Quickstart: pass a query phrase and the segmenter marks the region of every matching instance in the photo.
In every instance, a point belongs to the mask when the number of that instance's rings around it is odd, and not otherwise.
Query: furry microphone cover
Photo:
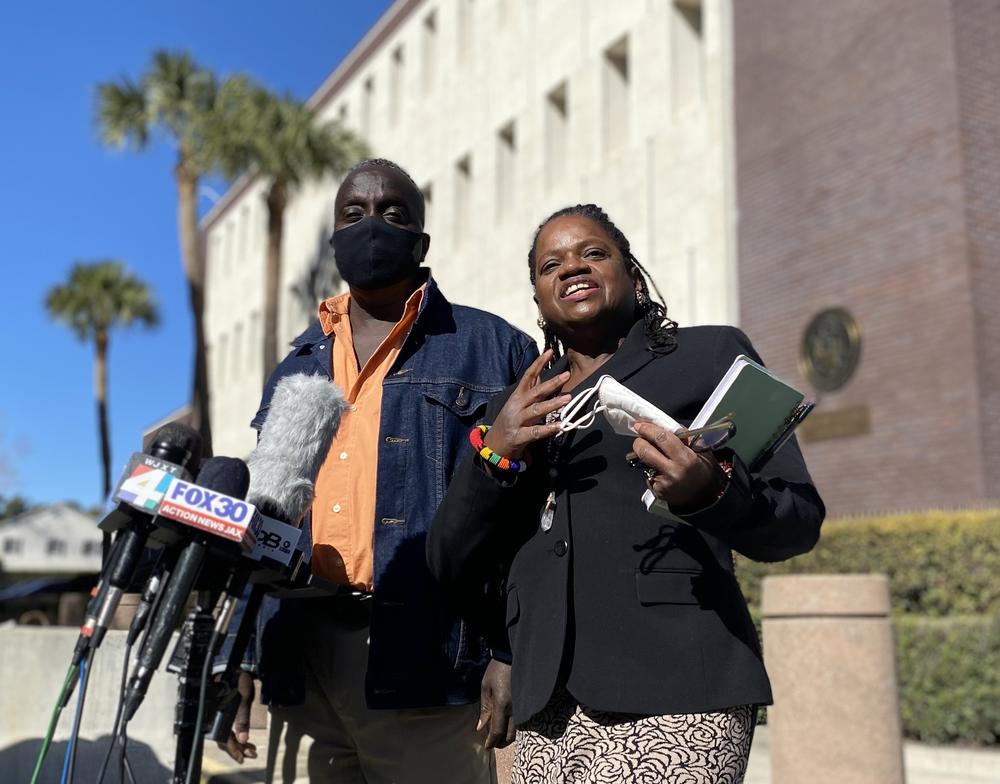
[[[338,429],[343,412],[348,406],[341,390],[325,376],[296,374],[282,378],[275,388],[256,448],[247,459],[251,477],[247,500],[259,508],[262,513],[298,526],[310,507],[314,496],[314,482]]]

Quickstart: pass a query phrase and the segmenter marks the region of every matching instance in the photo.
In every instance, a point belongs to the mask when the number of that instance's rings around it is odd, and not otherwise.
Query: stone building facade
[[[684,322],[732,322],[736,317],[732,192],[729,3],[725,0],[626,0],[612,4],[595,0],[397,0],[310,99],[324,120],[339,120],[368,140],[374,154],[400,162],[424,190],[428,202],[429,264],[444,293],[453,301],[494,311],[528,332],[537,333],[526,259],[534,229],[545,216],[564,205],[585,201],[601,203],[630,238],[634,251],[663,289],[674,316]],[[207,313],[214,447],[221,454],[245,454],[255,443],[247,426],[259,399],[265,227],[264,182],[248,179],[235,185],[202,221],[207,258]],[[316,182],[297,190],[286,213],[280,317],[281,340],[291,340],[315,315],[316,297],[305,279],[319,265],[323,280],[333,280],[328,247],[336,182]]]
[[[1000,60],[1000,5],[992,0],[756,0],[752,3],[727,0],[397,0],[310,99],[323,119],[338,119],[367,138],[374,152],[406,166],[427,196],[432,268],[447,297],[493,311],[537,335],[525,256],[537,223],[555,208],[582,201],[600,202],[626,233],[681,324],[734,323],[747,331],[770,366],[821,401],[801,439],[807,460],[832,514],[987,503],[1000,497]],[[207,311],[214,435],[219,453],[246,454],[254,443],[247,425],[259,399],[265,216],[262,182],[250,178],[236,184],[202,222],[208,263]],[[336,182],[318,182],[299,189],[286,215],[280,337],[288,341],[312,318],[319,293],[315,281],[336,287],[328,246]],[[835,384],[817,380],[815,362],[828,360],[845,372]],[[850,333],[854,355],[846,359],[829,325]],[[804,336],[818,314],[835,317]]]

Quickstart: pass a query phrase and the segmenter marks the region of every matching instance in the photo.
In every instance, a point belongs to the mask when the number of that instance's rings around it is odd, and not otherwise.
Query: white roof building
[[[67,504],[58,504],[23,513],[0,522],[0,574],[47,574],[51,575],[99,572],[101,568],[101,533],[92,517]]]
[[[731,0],[491,0],[397,0],[309,99],[323,120],[339,120],[367,140],[375,156],[391,158],[408,170],[425,193],[428,209],[426,228],[432,239],[428,263],[448,299],[494,312],[538,337],[526,258],[535,228],[552,210],[588,200],[602,205],[630,240],[634,252],[664,293],[671,315],[683,324],[737,322],[732,117]],[[207,263],[206,320],[214,446],[218,454],[247,454],[255,443],[248,424],[259,403],[266,226],[265,181],[247,176],[233,186],[202,221]],[[309,182],[294,193],[285,214],[278,336],[286,344],[314,318],[321,289],[337,285],[328,247],[337,182]]]

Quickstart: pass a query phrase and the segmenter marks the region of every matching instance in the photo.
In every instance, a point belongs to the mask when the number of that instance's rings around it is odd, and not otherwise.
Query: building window
[[[398,46],[393,52],[391,57],[390,86],[390,104],[389,108],[390,118],[390,124],[395,125],[398,121],[403,93],[403,83],[404,57],[403,46]]]
[[[66,543],[64,540],[52,538],[54,539],[47,540],[46,546],[46,553],[49,555],[61,555],[66,553]]]
[[[260,334],[260,315],[258,311],[254,311],[250,316],[249,320],[248,337],[248,357],[247,364],[248,368],[253,368],[257,367],[257,359],[261,357],[262,349]]]
[[[372,115],[372,105],[374,97],[374,78],[370,77],[364,82],[362,95],[361,124],[361,133],[366,139],[370,135]]]
[[[506,219],[512,212],[515,196],[516,168],[516,146],[515,125],[514,121],[510,121],[497,133],[496,170],[496,213],[498,219]]]
[[[251,269],[250,260],[255,259],[260,255],[260,229],[262,221],[261,217],[264,206],[255,196],[249,195],[246,200],[250,202],[247,208],[247,257],[243,261],[247,269]]]
[[[223,278],[222,261],[221,250],[222,252],[222,239],[217,232],[213,232],[211,239],[209,256],[208,261],[208,275],[216,281],[221,282]]]
[[[676,111],[700,104],[704,98],[703,16],[700,0],[674,0],[672,7],[671,30],[671,55],[673,106]]]
[[[234,329],[232,345],[232,350],[231,373],[235,379],[239,379],[242,369],[243,331],[243,324],[237,324]]]
[[[568,102],[567,83],[563,82],[546,96],[545,109],[545,152],[546,182],[549,187],[562,182],[565,178],[568,153]]]
[[[23,552],[23,541],[19,539],[8,538],[3,541],[3,552],[6,554],[15,554]]]
[[[437,45],[437,18],[436,11],[431,11],[424,19],[422,27],[422,83],[425,91],[432,89],[436,73]]]
[[[460,244],[468,234],[468,221],[471,213],[469,204],[472,192],[472,171],[471,156],[467,155],[455,164],[455,202],[454,213],[455,219],[454,228],[456,244]]]
[[[225,233],[225,259],[224,270],[227,277],[232,273],[233,265],[233,258],[235,251],[234,232],[235,228],[233,219],[226,222]]]
[[[90,556],[100,554],[101,550],[101,541],[90,540],[92,541],[85,541],[82,545],[82,552],[84,556]]]
[[[630,106],[630,72],[628,38],[624,37],[604,52],[603,63],[604,129],[604,144],[606,152],[622,146],[627,140],[630,124],[629,120]]]
[[[224,334],[218,338],[218,349],[216,359],[216,373],[219,385],[226,383],[226,366],[228,346],[228,337]]]
[[[458,37],[457,44],[458,59],[460,63],[465,64],[471,59],[471,54],[474,49],[473,43],[474,29],[474,19],[475,7],[474,0],[457,0],[457,33]]]
[[[431,214],[433,208],[434,192],[432,183],[428,182],[420,189],[424,198],[425,208],[424,225],[425,227],[430,224]]]
[[[250,228],[250,209],[249,205],[243,205],[240,210],[239,227],[239,247],[236,261],[237,267],[244,268],[246,263],[248,248],[248,236]]]

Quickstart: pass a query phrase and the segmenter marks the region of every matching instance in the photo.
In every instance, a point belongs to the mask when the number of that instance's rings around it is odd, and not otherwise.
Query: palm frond
[[[100,135],[104,143],[110,146],[121,147],[131,144],[140,149],[145,147],[149,140],[151,122],[145,94],[139,85],[126,77],[119,82],[100,83],[97,88],[97,107],[96,112]]]
[[[151,115],[156,123],[164,126],[181,147],[194,148],[199,146],[207,116],[211,114],[216,99],[217,87],[215,77],[211,72],[199,67],[188,53],[159,50],[154,53],[151,65],[143,77],[142,86],[148,100]]]
[[[321,123],[313,109],[289,95],[276,95],[242,77],[234,77],[226,80],[220,89],[219,117],[226,130],[219,138],[224,149],[220,152],[220,170],[229,179],[251,168],[270,179],[294,186],[308,178],[342,174],[354,163],[364,158],[367,153],[366,145],[355,135],[335,123]]]
[[[107,259],[91,262],[78,262],[73,267],[66,283],[52,287],[46,295],[45,305],[51,317],[67,326],[82,340],[89,340],[99,332],[105,332],[113,328],[137,325],[152,327],[159,323],[159,312],[151,291],[143,281],[129,272],[121,261]]]

